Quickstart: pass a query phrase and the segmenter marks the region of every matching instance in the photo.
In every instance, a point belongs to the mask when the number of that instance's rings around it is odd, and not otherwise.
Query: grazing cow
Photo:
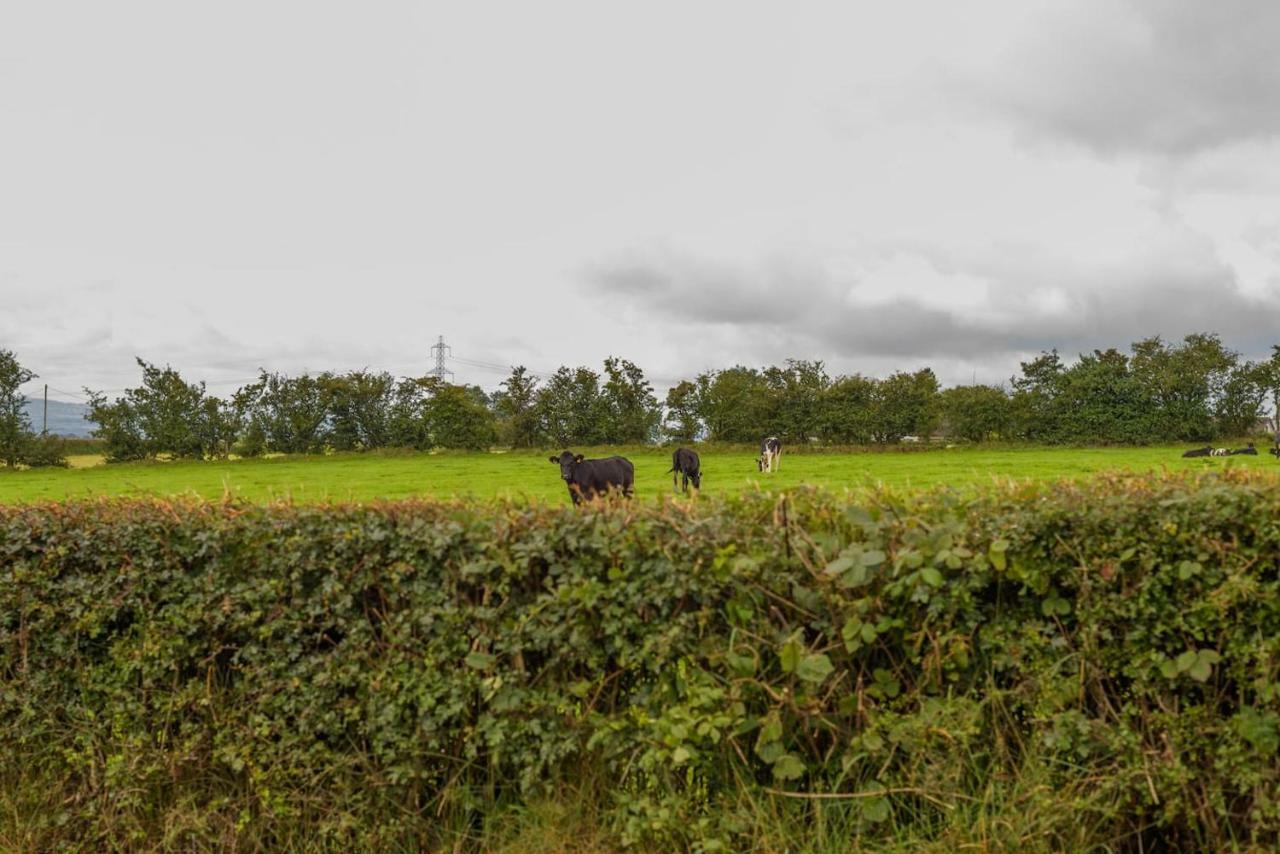
[[[1249,442],[1245,448],[1232,450],[1230,455],[1257,455],[1257,450],[1253,442]]]
[[[1269,453],[1276,457],[1280,458],[1280,446],[1276,446],[1269,449]]]
[[[700,460],[697,453],[689,449],[679,448],[673,454],[672,468],[668,471],[673,474],[673,488],[676,487],[677,476],[682,478],[680,490],[687,493],[689,484],[692,483],[695,489],[700,489]]]
[[[1209,446],[1205,446],[1200,448],[1189,450],[1182,454],[1182,458],[1205,457],[1213,455],[1213,449]]]
[[[631,497],[634,480],[634,465],[624,457],[616,456],[604,459],[587,460],[580,454],[576,455],[566,450],[560,455],[550,457],[551,462],[560,466],[562,479],[566,482],[572,500],[575,505],[605,493],[614,488],[621,490],[625,497]]]
[[[774,437],[768,437],[762,441],[760,455],[757,461],[759,471],[772,473],[780,467],[780,459],[782,451],[781,441]]]

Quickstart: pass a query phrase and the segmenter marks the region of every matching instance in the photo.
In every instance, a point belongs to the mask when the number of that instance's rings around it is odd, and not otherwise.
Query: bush
[[[129,501],[0,508],[0,744],[0,800],[25,804],[23,837],[39,847],[152,839],[177,847],[442,846],[467,838],[505,806],[545,798],[577,779],[606,780],[592,806],[616,843],[749,848],[762,820],[844,828],[861,839],[1047,848],[1271,847],[1280,842],[1280,581],[1280,482],[1230,471],[1197,477],[1135,477],[996,489],[980,496],[880,494],[858,505],[824,493],[575,508],[456,502],[317,507]]]
[[[66,459],[67,449],[67,441],[57,436],[32,436],[21,451],[21,462],[30,468],[51,467],[67,467],[68,463]]]

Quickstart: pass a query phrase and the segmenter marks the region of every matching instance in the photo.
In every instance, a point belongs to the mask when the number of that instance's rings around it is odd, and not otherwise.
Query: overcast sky
[[[367,367],[407,374],[425,371],[433,339],[442,333],[460,358],[543,371],[618,355],[634,359],[660,387],[708,368],[816,357],[834,372],[882,373],[931,365],[945,383],[1006,380],[1023,358],[1053,346],[1067,353],[1206,329],[1251,356],[1280,339],[1280,2],[1249,0],[733,3],[300,1],[6,2],[0,16],[0,343],[59,390],[136,385],[135,355],[171,365],[225,393],[264,367],[292,372]],[[459,379],[493,387],[501,373],[453,364]]]

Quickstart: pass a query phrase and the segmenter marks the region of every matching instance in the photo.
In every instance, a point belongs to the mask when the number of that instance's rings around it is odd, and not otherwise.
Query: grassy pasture
[[[93,458],[75,458],[72,470],[0,471],[0,502],[12,503],[110,496],[193,494],[214,500],[228,494],[256,502],[287,498],[302,502],[363,501],[421,496],[452,497],[522,496],[535,501],[568,502],[567,492],[545,451],[465,454],[358,454],[228,461],[93,465]],[[997,479],[1051,480],[1084,477],[1104,471],[1213,470],[1231,466],[1280,471],[1280,464],[1269,455],[1183,460],[1180,455],[1186,446],[1134,448],[960,448],[905,452],[794,453],[785,455],[779,472],[772,475],[757,474],[752,450],[703,450],[704,493],[721,494],[758,486],[777,489],[813,484],[833,489],[857,489],[883,484],[903,488],[982,485]],[[636,464],[636,495],[650,499],[671,491],[669,450],[646,448],[623,451]],[[608,455],[611,449],[586,450],[588,456]]]

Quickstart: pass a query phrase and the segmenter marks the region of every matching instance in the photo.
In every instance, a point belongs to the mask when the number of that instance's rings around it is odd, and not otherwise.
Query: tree
[[[877,442],[894,443],[909,435],[928,436],[936,424],[934,401],[939,389],[939,384],[931,369],[924,368],[914,373],[897,372],[876,384],[873,412],[873,435]]]
[[[205,387],[203,382],[196,384],[187,383],[170,365],[160,368],[139,358],[137,362],[143,372],[142,387],[127,390],[125,394],[136,412],[141,430],[147,441],[149,454],[167,453],[179,458],[202,458],[208,450],[202,442],[201,422],[204,416]]]
[[[537,380],[529,375],[525,366],[514,366],[510,376],[501,383],[501,390],[494,395],[494,408],[499,420],[500,430],[508,443],[517,448],[530,448],[539,445],[541,434],[537,406]]]
[[[108,461],[117,461],[149,458],[164,453],[180,458],[200,458],[217,453],[223,430],[220,426],[211,431],[206,419],[221,412],[221,402],[207,403],[204,383],[187,383],[176,370],[166,365],[163,369],[138,357],[136,361],[143,372],[142,383],[138,388],[127,389],[122,397],[110,403],[103,394],[87,390],[90,400],[90,419],[98,425],[95,435],[106,440]]]
[[[1157,336],[1137,342],[1131,347],[1130,373],[1152,403],[1148,421],[1152,439],[1173,438],[1190,441],[1205,441],[1215,437],[1215,412],[1219,407],[1229,377],[1238,363],[1238,354],[1226,349],[1216,334],[1193,334],[1185,337],[1181,345],[1169,346]]]
[[[762,375],[768,391],[767,398],[771,415],[771,425],[766,431],[789,441],[803,443],[820,433],[824,420],[824,396],[831,383],[821,361],[787,359],[786,368],[768,367]]]
[[[100,392],[85,389],[89,402],[89,410],[86,418],[96,425],[91,434],[105,441],[105,454],[107,462],[122,462],[146,459],[149,455],[149,448],[136,411],[127,399],[119,398],[111,402]]]
[[[1010,421],[1010,401],[1003,389],[994,386],[980,385],[954,387],[941,392],[938,397],[938,411],[949,435],[975,442],[980,442],[1007,435]]]
[[[1138,444],[1149,440],[1156,432],[1153,428],[1151,399],[1130,371],[1127,357],[1114,348],[1081,356],[1080,360],[1063,373],[1060,393],[1061,415],[1060,440],[1068,442]]]
[[[426,412],[426,405],[435,389],[441,384],[437,377],[403,378],[396,386],[388,418],[389,442],[394,446],[425,450],[433,446]]]
[[[598,375],[584,366],[572,370],[561,366],[537,393],[537,408],[541,434],[560,447],[601,444],[605,441],[610,417],[609,404],[601,392]]]
[[[32,436],[29,420],[25,410],[25,397],[20,390],[21,386],[37,376],[21,365],[12,351],[0,349],[0,459],[11,468],[21,462]]]
[[[830,441],[844,443],[867,444],[874,440],[875,430],[874,409],[877,397],[875,380],[857,374],[838,378],[825,390],[821,434]]]
[[[768,386],[759,371],[741,366],[701,374],[696,378],[699,418],[706,426],[710,440],[733,442],[757,442],[769,432],[771,422]]]
[[[1268,364],[1248,362],[1234,367],[1225,383],[1214,414],[1217,435],[1221,437],[1239,437],[1253,434],[1257,429],[1266,396],[1270,389],[1270,370]]]
[[[389,418],[396,385],[391,374],[357,371],[342,375],[323,375],[323,382],[327,398],[325,402],[329,415],[328,443],[337,450],[368,450],[386,446],[390,441]]]
[[[266,450],[284,453],[322,453],[328,442],[329,415],[327,385],[332,376],[327,374],[316,377],[305,374],[295,378],[262,370],[258,381],[242,388],[237,394],[237,399],[247,410],[247,428],[250,433],[260,435]]]
[[[496,421],[493,411],[483,402],[485,398],[484,392],[477,387],[446,384],[436,388],[424,405],[424,414],[434,446],[453,449],[484,450],[490,447],[496,436]]]
[[[686,380],[669,389],[665,402],[666,416],[665,431],[672,440],[680,442],[694,442],[704,429],[699,416],[698,387],[692,382]]]
[[[1060,395],[1065,368],[1056,350],[1051,350],[1028,362],[1020,362],[1021,376],[1013,378],[1011,382],[1013,389],[1010,402],[1010,428],[1014,435],[1027,440],[1049,442],[1058,441],[1061,428],[1060,419]]]
[[[604,361],[605,381],[601,393],[607,412],[607,420],[604,431],[604,441],[611,444],[644,443],[654,440],[661,418],[661,411],[651,386],[638,366],[628,360],[609,357]]]

